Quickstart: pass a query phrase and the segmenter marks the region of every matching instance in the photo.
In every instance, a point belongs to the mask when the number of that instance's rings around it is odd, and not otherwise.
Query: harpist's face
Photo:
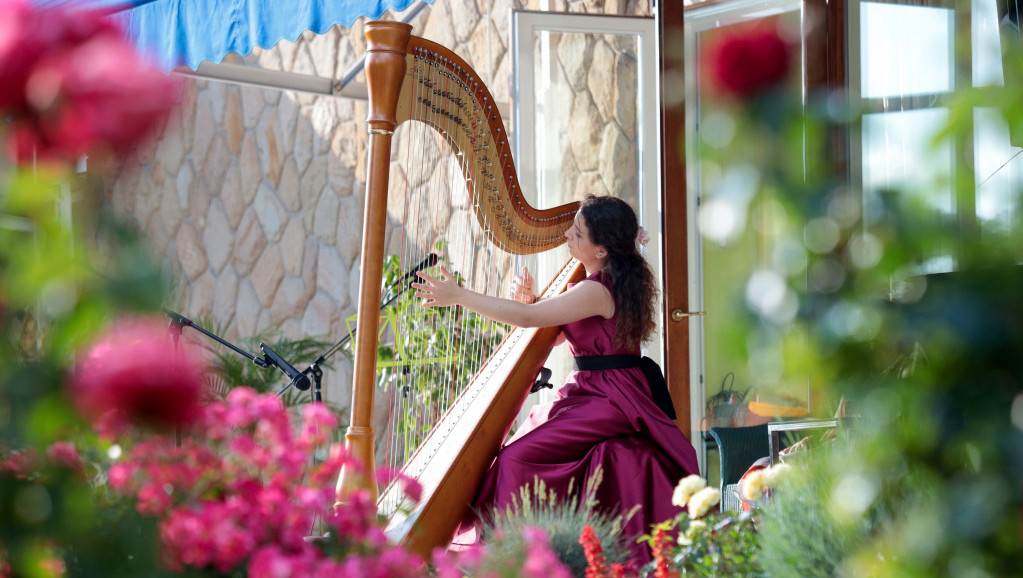
[[[573,224],[565,233],[569,250],[571,256],[577,259],[585,265],[590,264],[599,264],[606,256],[606,251],[603,246],[592,243],[589,231],[581,212],[577,212],[575,216]]]

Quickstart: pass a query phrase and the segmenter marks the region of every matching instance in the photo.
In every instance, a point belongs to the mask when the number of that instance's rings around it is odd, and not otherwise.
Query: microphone
[[[303,391],[309,390],[311,386],[309,377],[292,366],[278,354],[265,344],[261,342],[259,346],[268,362],[277,367],[289,377],[291,378],[291,382],[298,390]]]
[[[439,259],[438,255],[434,253],[430,253],[427,257],[397,280],[394,286],[396,287],[404,285],[407,282],[416,280],[416,273],[418,272],[436,265]]]

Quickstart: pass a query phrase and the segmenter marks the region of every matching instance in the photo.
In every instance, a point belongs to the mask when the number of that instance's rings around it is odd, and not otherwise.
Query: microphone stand
[[[354,337],[357,329],[351,329],[347,334],[310,364],[306,369],[301,372],[302,375],[311,375],[313,383],[313,403],[322,403],[321,390],[321,385],[323,373],[321,366],[330,357],[339,350]],[[418,272],[433,266],[438,262],[439,258],[435,253],[430,253],[426,258],[402,276],[390,289],[393,293],[389,299],[380,305],[380,312],[392,304],[411,287],[411,283],[415,281],[415,276]],[[277,394],[281,395],[298,379],[296,376],[295,380]]]
[[[275,361],[279,356],[275,352],[273,357],[268,353],[264,352],[264,356],[260,358],[227,341],[193,322],[189,319],[175,312],[164,309],[165,314],[171,319],[169,329],[175,349],[178,345],[178,341],[184,327],[190,327],[248,359],[257,366],[264,369],[272,367],[276,367],[287,373],[283,365],[289,365],[282,359]],[[283,389],[276,395],[279,396],[303,376],[299,374]],[[266,350],[272,351],[266,346]]]

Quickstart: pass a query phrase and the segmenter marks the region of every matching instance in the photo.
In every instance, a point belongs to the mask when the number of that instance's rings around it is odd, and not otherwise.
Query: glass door
[[[655,21],[651,18],[513,11],[514,128],[516,148],[515,160],[523,190],[534,206],[547,207],[585,198],[587,194],[609,194],[627,200],[651,236],[645,255],[660,280],[661,247],[659,192],[657,188],[657,107],[655,87],[656,61],[654,57]],[[553,271],[569,259],[566,247],[540,255],[536,264],[537,280],[549,279]],[[546,365],[554,371],[553,384],[561,384],[572,362],[566,351],[556,352]],[[658,361],[662,360],[660,327],[645,353]]]
[[[688,9],[685,14],[686,88],[686,145],[690,310],[707,312],[690,320],[690,373],[691,417],[694,429],[693,442],[702,461],[701,467],[711,480],[716,477],[717,458],[708,459],[702,433],[711,427],[752,425],[740,402],[744,399],[790,407],[807,408],[810,404],[807,380],[783,366],[779,340],[770,340],[770,320],[750,316],[746,311],[757,308],[758,301],[778,296],[784,298],[784,280],[777,278],[774,292],[768,273],[786,259],[789,243],[774,226],[784,213],[775,197],[762,187],[755,161],[730,158],[726,167],[702,152],[725,146],[734,139],[745,139],[741,124],[719,106],[705,82],[704,54],[717,36],[737,27],[755,24],[782,27],[806,47],[806,16],[803,0],[742,0]],[[793,70],[799,71],[805,87],[806,59],[802,53],[794,55]],[[795,84],[788,98],[804,101],[802,86]],[[707,400],[725,400],[708,415]],[[775,311],[795,310],[796,304],[779,303]],[[786,266],[800,267],[797,261]]]

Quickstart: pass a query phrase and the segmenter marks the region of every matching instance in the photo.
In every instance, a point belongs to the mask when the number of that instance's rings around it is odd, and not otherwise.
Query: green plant
[[[231,388],[242,386],[250,387],[260,393],[276,393],[287,384],[286,377],[274,368],[262,368],[245,358],[210,341],[204,341],[203,344],[213,355],[212,367],[214,374],[208,384],[214,397],[223,398]],[[265,343],[285,359],[297,364],[301,360],[314,360],[325,351],[330,344],[323,340],[311,337],[293,338],[285,336],[275,327],[270,327],[253,336],[239,340],[239,345],[244,351],[259,352],[259,343]],[[310,401],[312,390],[303,392],[291,387],[281,397],[287,407]],[[196,323],[217,335],[223,331],[214,321],[203,319]],[[330,367],[326,363],[323,368]]]
[[[533,486],[527,485],[520,489],[520,494],[503,512],[495,509],[492,515],[483,517],[485,521],[483,533],[487,543],[489,549],[496,558],[505,557],[523,549],[523,531],[529,527],[539,527],[547,531],[551,548],[574,576],[584,576],[588,563],[580,537],[585,526],[591,526],[604,549],[608,563],[626,563],[629,557],[628,547],[621,535],[624,521],[633,515],[635,510],[623,515],[612,516],[593,509],[598,505],[594,495],[602,479],[602,474],[599,470],[580,496],[573,496],[571,483],[567,496],[559,496],[541,480],[536,477]]]
[[[709,576],[754,576],[759,574],[756,553],[758,538],[753,512],[744,512],[737,516],[726,513],[711,512],[721,502],[718,488],[707,487],[704,479],[697,475],[691,475],[681,479],[673,493],[672,503],[684,509],[676,516],[654,526],[649,534],[639,538],[650,546],[654,559],[642,568],[642,575],[660,578],[682,575]]]
[[[460,307],[426,308],[421,300],[407,294],[382,309],[381,338],[378,348],[378,388],[398,387],[402,396],[415,397],[419,408],[426,408],[432,415],[424,416],[418,411],[396,416],[396,431],[404,443],[405,459],[416,448],[447,409],[444,401],[453,399],[452,389],[467,382],[478,369],[479,352],[492,351],[508,332],[508,327]],[[399,284],[403,274],[398,256],[385,257],[383,281],[385,303],[403,289]],[[442,254],[444,246],[438,243],[437,251]],[[461,283],[465,280],[455,272],[456,279]]]

